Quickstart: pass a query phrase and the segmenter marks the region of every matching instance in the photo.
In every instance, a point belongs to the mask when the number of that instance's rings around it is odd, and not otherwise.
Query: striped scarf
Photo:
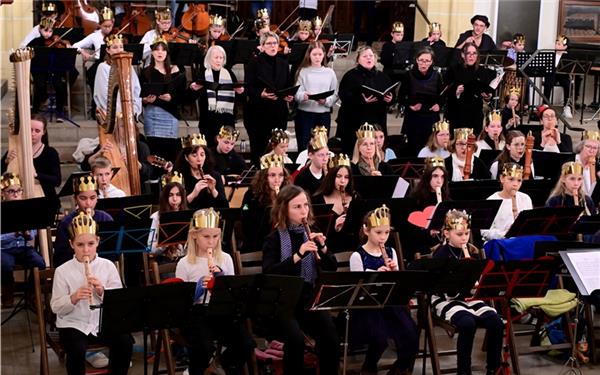
[[[235,94],[234,90],[221,90],[217,92],[207,88],[208,106],[208,110],[213,112],[233,114],[234,110]],[[231,76],[227,69],[221,68],[219,76],[219,84],[233,84]],[[212,69],[205,69],[205,80],[208,82],[214,82],[213,72]]]
[[[292,244],[289,232],[298,233],[303,233],[305,243],[308,239],[303,226],[301,225],[291,225],[286,229],[278,229],[280,237],[281,255],[281,261],[293,256]],[[301,261],[301,277],[307,282],[314,284],[317,275],[315,258],[312,252],[305,256]]]

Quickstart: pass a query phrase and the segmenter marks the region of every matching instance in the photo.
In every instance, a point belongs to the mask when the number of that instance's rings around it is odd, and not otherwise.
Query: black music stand
[[[577,52],[573,52],[569,51],[560,61],[556,69],[556,74],[568,75],[570,79],[571,85],[570,91],[573,98],[573,107],[575,107],[575,76],[583,77],[582,87],[586,88],[587,76],[592,66],[592,61],[589,61],[589,56],[585,53],[579,56],[578,56]],[[581,100],[582,108],[585,108],[585,90],[582,90],[582,96]],[[583,109],[580,112],[580,124],[583,124]],[[571,101],[571,97],[567,100]]]
[[[507,50],[495,50],[481,55],[479,63],[482,65],[488,67],[495,67],[499,66],[502,67],[507,65],[506,63],[509,59],[507,56]]]
[[[534,150],[532,153],[532,159],[534,167],[535,177],[541,177],[550,179],[556,181],[559,179],[561,171],[557,166],[561,166],[566,162],[575,160],[575,153],[563,153],[549,152]]]
[[[318,231],[322,231],[327,238],[331,232],[331,230],[335,230],[335,222],[333,219],[333,204],[312,204],[312,211],[315,222],[315,226]],[[270,217],[267,212],[267,217]]]
[[[66,74],[67,94],[67,104],[70,110],[69,84],[69,75],[75,68],[77,50],[72,48],[60,48],[38,47],[34,47],[34,55],[31,62],[31,72],[34,73],[38,72],[48,74]],[[49,103],[48,108],[44,113],[45,116],[49,116],[51,122],[55,115],[62,118],[77,127],[81,127],[64,113],[62,108],[56,108],[56,100],[55,96],[49,95]]]
[[[144,44],[136,43],[132,43],[128,44],[123,44],[123,48],[125,52],[133,53],[131,64],[134,65],[139,65],[142,63],[143,55]],[[104,61],[106,53],[106,48],[107,48],[106,44],[102,44],[100,51],[100,61]]]
[[[173,65],[184,66],[190,66],[192,67],[202,63],[203,52],[197,44],[193,43],[174,43],[172,42],[168,44],[170,58]]]
[[[98,224],[98,234],[100,241],[98,248],[98,253],[102,256],[119,255],[127,253],[134,253],[149,252],[148,239],[150,230],[151,220],[147,219],[145,220],[139,220],[128,222],[103,222]]]
[[[144,374],[147,375],[147,366],[148,350],[147,339],[148,333],[152,330],[175,328],[183,328],[183,325],[189,321],[196,287],[196,283],[170,283],[141,287],[134,287],[118,289],[106,290],[103,299],[100,316],[100,334],[109,336],[128,333],[143,332],[144,362]]]
[[[600,231],[600,214],[594,215],[584,215],[580,216],[571,229],[572,232],[585,234],[594,234]]]
[[[10,201],[4,201],[0,203],[0,212],[2,225],[0,226],[0,230],[2,234],[33,229],[44,229],[53,226],[57,208],[57,204],[52,199],[45,197],[27,199]]]
[[[491,167],[493,163],[501,152],[500,150],[492,150],[482,149],[478,157],[482,160],[488,169],[491,168]]]
[[[414,295],[415,291],[425,289],[430,280],[428,273],[421,271],[395,271],[391,272],[324,272],[317,281],[317,286],[308,310],[315,311],[343,311],[345,315],[345,335],[342,373],[346,375],[349,333],[350,310],[358,310],[381,309],[387,306],[400,306],[407,305],[410,299]]]
[[[488,229],[490,228],[499,209],[502,203],[502,200],[474,200],[466,201],[442,201],[437,205],[430,222],[428,228],[439,230],[443,228],[447,212],[453,209],[467,212],[471,217],[471,227],[474,232],[477,232],[481,229]]]
[[[544,207],[521,211],[516,219],[504,237],[509,238],[519,236],[542,234],[559,236],[562,235],[564,236],[569,234],[571,228],[583,210],[583,207],[573,206],[575,207]]]
[[[416,157],[400,157],[402,158],[391,159],[388,163],[394,172],[394,174],[399,176],[407,180],[413,180],[421,178],[425,167],[425,159]]]
[[[391,199],[398,181],[399,177],[395,175],[374,176],[352,175],[354,190],[364,199],[376,199],[384,197]]]
[[[107,198],[99,199],[96,205],[96,209],[102,210],[108,213],[112,217],[115,222],[124,223],[141,220],[145,220],[149,219],[152,211],[154,197],[151,195],[142,195],[138,196],[131,196],[115,198]]]

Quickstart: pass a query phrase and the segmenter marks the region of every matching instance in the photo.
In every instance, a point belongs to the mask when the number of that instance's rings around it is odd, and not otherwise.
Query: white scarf
[[[453,153],[451,154],[452,158],[453,169],[452,174],[452,181],[463,181],[463,173],[461,169],[462,168],[464,168],[465,163],[464,159],[463,161],[459,160],[456,154],[454,153]],[[474,156],[472,156],[471,159],[471,175],[473,174],[474,162]]]
[[[235,92],[232,90],[221,90],[216,92],[207,88],[208,106],[208,110],[219,113],[226,113],[233,114],[235,98]],[[229,84],[233,83],[230,75],[226,68],[221,68],[219,76],[219,84]],[[208,82],[214,82],[213,72],[212,69],[205,69],[205,80]]]

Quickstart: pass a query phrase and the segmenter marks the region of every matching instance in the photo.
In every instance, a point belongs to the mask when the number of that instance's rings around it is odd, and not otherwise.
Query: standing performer
[[[483,15],[476,15],[471,18],[472,30],[468,30],[461,34],[460,35],[456,43],[455,48],[462,49],[468,44],[473,44],[480,53],[487,53],[497,49],[495,42],[489,35],[485,34],[485,31],[489,28],[490,24],[487,16]]]
[[[423,39],[422,42],[427,42],[427,45],[433,50],[434,54],[433,56],[434,66],[441,66],[440,56],[445,55],[446,51],[446,43],[440,38],[442,37],[441,24],[437,22],[431,22],[428,27],[429,28],[428,37]]]
[[[501,114],[502,118],[502,123],[503,131],[506,132],[511,128],[519,126],[520,117],[519,112],[521,90],[517,87],[512,87],[508,90],[508,94],[504,97],[505,106],[502,110]]]
[[[470,179],[478,180],[479,179],[489,179],[491,174],[481,159],[474,155],[477,146],[475,144],[471,147],[475,148],[469,159],[467,159],[468,153],[468,139],[474,129],[462,128],[454,130],[454,138],[450,145],[451,156],[445,159],[445,166],[451,181],[463,181],[465,174],[465,168],[470,167],[469,171]]]
[[[395,82],[399,81],[404,82],[404,78],[406,77],[407,69],[410,63],[409,58],[409,50],[410,42],[402,42],[404,35],[404,26],[402,22],[397,21],[392,24],[391,36],[391,40],[384,43],[381,52],[381,62],[383,66],[383,72],[385,73]]]
[[[573,118],[571,107],[569,106],[571,77],[566,74],[558,74],[554,73],[546,76],[544,78],[543,90],[544,96],[550,100],[556,81],[563,89],[563,114],[566,119],[570,119]],[[569,42],[569,38],[563,34],[557,37],[555,44],[555,51],[556,55],[555,60],[555,66],[558,66],[561,58],[567,53]]]
[[[598,131],[587,130],[583,132],[582,142],[576,147],[576,161],[579,161],[584,167],[583,175],[584,181],[584,191],[586,194],[591,196],[596,186],[598,178],[600,180],[600,168],[598,167],[600,159],[600,132]]]
[[[365,123],[359,129],[356,133],[357,138],[352,155],[352,171],[354,175],[374,176],[391,175],[393,172],[390,166],[382,160],[382,156],[378,151],[375,139],[375,129],[372,125]]]

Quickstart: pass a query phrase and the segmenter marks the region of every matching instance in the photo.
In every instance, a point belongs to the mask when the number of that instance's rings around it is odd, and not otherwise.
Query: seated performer
[[[557,126],[558,122],[556,112],[554,109],[544,104],[537,108],[540,121],[543,126],[542,130],[533,133],[535,140],[534,147],[537,149],[550,152],[573,152],[572,141],[570,135],[560,132]]]
[[[352,173],[356,175],[373,176],[391,175],[393,172],[389,164],[383,161],[381,156],[378,151],[375,139],[375,127],[365,122],[356,133],[357,140],[356,141],[352,157]]]
[[[385,134],[382,129],[379,125],[375,124],[374,126],[375,130],[376,144],[379,152],[383,157],[383,161],[388,162],[391,160],[396,159],[397,157],[393,149],[387,146]]]
[[[221,127],[217,136],[217,142],[216,146],[210,149],[215,166],[215,170],[223,176],[234,175],[240,175],[246,168],[246,163],[243,157],[235,151],[235,144],[239,136],[240,132],[233,127],[229,126],[221,126]]]
[[[473,129],[467,128],[454,129],[454,138],[450,145],[451,156],[445,159],[445,163],[448,174],[452,181],[463,181],[465,173],[464,169],[467,163],[466,159],[468,146],[467,144],[468,136],[472,134]],[[473,154],[469,163],[471,167],[470,172],[470,179],[478,180],[479,179],[490,179],[490,174],[482,160]]]
[[[501,355],[504,323],[495,310],[480,300],[464,300],[467,296],[459,295],[452,297],[445,295],[433,295],[432,300],[433,313],[440,318],[451,322],[458,330],[457,351],[457,360],[458,374],[472,374],[471,360],[474,337],[478,326],[486,329],[486,374],[491,375],[495,374],[501,364]],[[476,258],[477,254],[470,253],[468,241],[470,236],[470,217],[463,211],[451,210],[446,215],[443,233],[447,243],[434,250],[432,258],[442,258],[459,259]]]
[[[519,130],[511,130],[507,132],[506,137],[505,147],[492,164],[490,168],[491,178],[495,179],[499,178],[498,171],[502,171],[503,165],[506,163],[516,163],[525,168],[525,144],[526,138]],[[534,164],[532,160],[530,168],[531,168],[531,178],[535,176]]]
[[[151,46],[154,42],[154,41],[160,37],[164,37],[164,34],[169,34],[172,24],[172,19],[171,12],[169,8],[162,9],[157,9],[154,11],[155,27],[152,29],[146,32],[140,41],[140,44],[144,44],[143,50],[143,54],[144,66],[148,66],[150,64],[151,50]]]
[[[481,150],[503,150],[505,146],[504,136],[502,131],[501,118],[500,112],[495,110],[495,111],[490,112],[486,119],[486,123],[483,130],[479,135],[478,140],[476,143],[477,149],[475,152],[475,156],[479,157]]]
[[[106,198],[112,198],[125,197],[126,193],[122,190],[114,186],[111,182],[113,175],[113,169],[110,160],[101,156],[94,159],[90,166],[91,166],[92,175],[97,179],[99,194],[98,199]]]
[[[434,206],[442,201],[447,201],[450,197],[448,187],[448,173],[445,167],[444,159],[437,157],[429,157],[425,159],[425,167],[422,175],[415,189],[412,190],[411,195],[416,201],[418,209],[421,210],[429,206]]]
[[[58,17],[58,9],[55,3],[47,2],[49,3],[43,2],[41,9],[41,14],[42,18],[40,19],[48,18],[56,21]],[[40,23],[36,24],[20,43],[18,48],[23,48],[27,47],[30,42],[34,39],[40,36]]]
[[[516,127],[519,123],[520,119],[519,112],[520,94],[520,89],[515,87],[511,87],[508,94],[504,99],[504,101],[506,104],[501,113],[502,119],[502,123],[503,131],[505,132],[512,128]]]
[[[351,316],[353,325],[350,334],[352,344],[363,343],[369,345],[362,367],[361,374],[378,374],[377,364],[388,346],[388,338],[394,340],[397,358],[388,374],[411,374],[418,349],[419,338],[416,325],[411,316],[407,306],[387,306],[382,309],[376,310],[353,311]],[[364,218],[361,233],[361,238],[364,243],[350,256],[350,271],[356,271],[386,272],[399,270],[397,252],[391,247],[385,246],[391,230],[390,210],[384,205],[370,212]]]
[[[526,51],[525,50],[525,45],[526,41],[525,36],[521,33],[515,33],[512,39],[511,47],[507,49],[507,57],[511,59],[515,62],[517,61],[517,53]]]
[[[437,156],[445,159],[450,156],[450,152],[448,150],[450,139],[449,123],[444,120],[436,122],[433,126],[433,131],[428,140],[426,145],[419,151],[418,158],[433,157]]]
[[[90,309],[91,305],[98,305],[102,303],[105,290],[123,288],[118,270],[111,261],[99,257],[96,252],[99,242],[96,223],[90,216],[83,212],[78,212],[77,216],[73,217],[69,225],[70,238],[69,242],[74,252],[74,257],[56,269],[53,282],[52,297],[50,303],[52,311],[57,315],[56,322],[61,344],[65,351],[67,374],[72,375],[85,374],[86,347],[93,342],[109,346],[109,366],[111,374],[128,374],[133,348],[133,339],[130,334],[122,334],[110,336],[104,335],[99,336],[100,320],[100,309]]]
[[[585,208],[583,214],[588,215],[592,215],[596,213],[596,208],[593,201],[590,196],[586,195],[583,188],[583,165],[579,162],[568,162],[562,165],[560,178],[546,202],[546,207],[564,207],[581,206]]]
[[[496,200],[501,199],[502,203],[489,230],[481,230],[481,235],[485,240],[489,240],[503,238],[510,228],[519,213],[524,210],[529,210],[533,208],[531,198],[526,194],[519,191],[523,178],[523,167],[516,163],[508,163],[503,164],[500,182],[502,186],[502,190],[493,194],[486,199],[491,200]]]
[[[315,135],[310,142],[308,146],[308,157],[310,161],[297,175],[294,180],[294,184],[298,185],[308,192],[312,196],[319,188],[327,173],[327,166],[329,158],[329,150],[327,144],[327,130],[323,127],[321,131],[317,130]]]
[[[272,129],[271,136],[266,150],[267,152],[263,156],[276,154],[284,158],[284,164],[293,164],[293,162],[287,155],[289,144],[289,136],[287,132],[283,130],[279,129]]]
[[[584,179],[584,193],[591,196],[596,186],[597,180],[600,179],[600,169],[598,166],[600,159],[600,131],[585,130],[583,134],[582,140],[575,150],[576,154],[576,161],[579,161],[584,167],[583,175]]]
[[[209,18],[209,24],[208,31],[206,37],[206,46],[209,47],[214,46],[215,42],[221,40],[222,37],[228,37],[227,30],[225,26],[226,21],[222,16],[218,15],[211,15]]]

